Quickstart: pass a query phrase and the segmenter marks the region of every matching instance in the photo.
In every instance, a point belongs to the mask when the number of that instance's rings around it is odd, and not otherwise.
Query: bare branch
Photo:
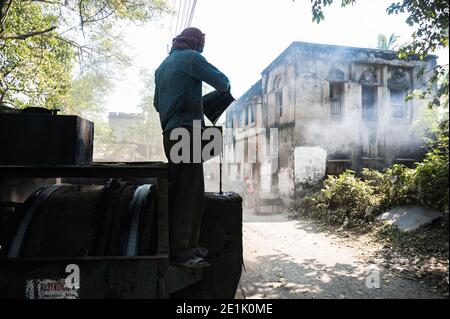
[[[30,0],[30,2],[39,2],[48,4],[57,5],[64,5],[64,2],[63,1],[59,1],[55,0],[57,1],[43,0]]]
[[[82,12],[83,0],[80,0],[79,3],[79,10],[80,24],[81,30],[82,32],[84,37],[85,37],[84,26],[84,20]]]
[[[101,13],[106,9],[108,5],[108,1],[104,1],[102,6],[97,12],[90,16],[85,19],[85,22],[89,22],[94,21],[91,19],[94,19],[97,15]]]
[[[13,1],[14,0],[0,0],[0,35],[4,30],[3,24],[10,8]]]
[[[110,12],[105,15],[100,16],[102,17],[96,18],[95,17],[102,11],[100,11],[94,15],[90,17],[85,20],[85,23],[89,23],[98,22],[104,20],[105,20],[115,13],[117,10],[117,8],[112,9]]]
[[[51,27],[44,30],[30,32],[25,34],[13,35],[8,35],[8,34],[0,36],[0,39],[5,40],[24,40],[30,37],[31,37],[44,34],[52,31],[56,29],[56,25]]]

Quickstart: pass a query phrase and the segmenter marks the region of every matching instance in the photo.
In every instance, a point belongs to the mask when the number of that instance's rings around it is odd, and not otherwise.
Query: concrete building
[[[424,101],[412,100],[405,103],[405,95],[410,89],[424,88],[427,84],[427,77],[418,75],[421,69],[429,70],[436,64],[436,58],[432,55],[424,61],[413,59],[406,61],[398,59],[395,51],[294,42],[262,71],[261,79],[254,85],[227,110],[225,124],[227,130],[224,140],[225,175],[230,180],[249,176],[262,191],[277,191],[283,197],[292,197],[295,190],[319,180],[327,174],[337,174],[346,169],[360,170],[364,167],[382,169],[394,163],[412,164],[421,157],[421,134],[415,130],[414,124],[425,107]],[[269,128],[277,128],[271,135]]]

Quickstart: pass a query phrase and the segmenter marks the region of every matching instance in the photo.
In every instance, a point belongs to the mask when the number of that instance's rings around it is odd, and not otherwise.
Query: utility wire
[[[180,14],[181,18],[180,16],[180,29],[176,31],[178,35],[182,29],[183,31],[185,24],[185,18],[186,12],[187,10],[186,5],[188,1],[189,0],[180,0],[183,1],[183,9],[181,13]]]
[[[187,28],[189,25],[189,19],[192,8],[192,0],[189,0],[188,5],[188,10],[186,12],[185,19],[184,28]]]
[[[196,7],[197,0],[193,0],[193,2],[191,12],[189,19],[188,27],[189,26],[193,25],[192,24],[192,22],[194,14]]]
[[[179,16],[178,15],[178,12],[175,10],[177,3],[178,0],[171,0],[171,12],[172,12],[170,21],[169,32],[168,31],[169,38],[167,44],[167,53],[169,53],[171,46],[172,40],[174,36],[175,19],[175,15]]]
[[[179,31],[178,29],[177,31],[177,34],[184,29],[185,25],[186,16],[188,8],[187,9],[188,0],[184,0],[183,3],[184,1],[183,9],[181,17],[182,18]]]
[[[174,23],[175,13],[174,11],[175,7],[176,0],[171,0],[171,12],[174,14],[171,14],[170,24],[169,29],[169,36],[172,36],[173,32]]]
[[[180,2],[183,0],[179,0],[179,4],[177,14],[177,20],[176,24],[175,33],[173,34],[177,34],[178,32],[181,11],[181,7],[182,3]]]
[[[170,36],[169,43],[172,39],[174,37],[186,28],[191,26],[193,21],[194,13],[196,8],[197,0],[172,0],[172,11],[176,12],[171,18],[169,32]],[[168,51],[170,45],[168,43]],[[175,21],[175,14],[176,16],[176,24]],[[174,10],[177,8],[178,6],[178,10]]]

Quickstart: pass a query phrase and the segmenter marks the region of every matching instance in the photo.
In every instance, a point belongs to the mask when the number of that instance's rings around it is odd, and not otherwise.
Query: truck
[[[243,267],[242,230],[242,199],[234,192],[205,193],[204,213],[199,244],[209,250],[207,269],[170,264],[170,246],[169,207],[170,200],[167,164],[162,162],[93,162],[94,124],[77,116],[61,115],[45,109],[33,108],[22,111],[0,113],[0,298],[53,299],[129,298],[148,299],[187,298],[234,298]]]

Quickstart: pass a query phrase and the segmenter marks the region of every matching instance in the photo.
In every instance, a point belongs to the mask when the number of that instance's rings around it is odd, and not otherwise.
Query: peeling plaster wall
[[[261,181],[260,190],[263,192],[270,192],[271,190],[271,164],[268,160],[267,162],[261,164]]]
[[[296,63],[294,55],[289,55],[268,74],[262,76],[263,90],[263,102],[267,106],[268,120],[268,127],[276,127],[279,125],[284,125],[288,123],[293,123],[295,120],[295,112],[294,108],[295,98],[295,67]],[[280,90],[282,97],[282,108],[281,112],[276,103],[276,92]]]
[[[327,151],[320,147],[296,147],[294,153],[295,163],[294,167],[295,175],[295,181],[299,183],[313,183],[318,181],[325,176],[326,167]]]
[[[279,188],[279,194],[284,197],[288,197],[291,198],[294,194],[294,177],[293,179],[294,174],[293,170],[289,168],[281,168],[278,174]]]

